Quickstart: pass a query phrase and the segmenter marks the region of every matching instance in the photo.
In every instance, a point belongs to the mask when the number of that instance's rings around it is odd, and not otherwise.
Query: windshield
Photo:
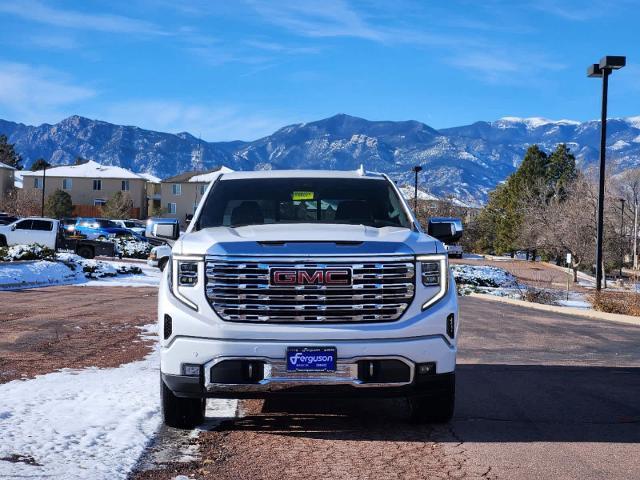
[[[199,228],[224,226],[233,227],[248,225],[297,223],[334,223],[364,225],[376,227],[393,226],[410,228],[411,224],[394,189],[386,180],[379,179],[309,178],[277,178],[275,179],[253,179],[221,180],[211,191],[205,202],[199,221]]]

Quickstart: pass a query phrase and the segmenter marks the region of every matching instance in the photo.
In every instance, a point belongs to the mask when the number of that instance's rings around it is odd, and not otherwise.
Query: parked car
[[[113,222],[122,228],[124,228],[134,232],[144,237],[146,227],[144,223],[138,220],[127,220],[115,219],[111,221]]]
[[[99,218],[88,218],[78,218],[75,227],[75,232],[86,236],[87,239],[96,240],[106,240],[110,238],[131,236],[140,241],[148,241],[145,237],[120,226],[111,220]]]
[[[14,222],[19,219],[19,217],[10,215],[8,214],[0,214],[0,225],[6,225]]]
[[[152,267],[156,267],[163,271],[168,262],[170,258],[171,252],[171,246],[164,244],[153,247],[151,251],[147,260],[147,264]]]
[[[152,235],[174,241],[170,265],[165,269],[158,295],[160,346],[161,402],[165,425],[190,429],[204,420],[205,398],[268,398],[274,395],[402,396],[408,398],[413,420],[420,422],[448,422],[454,413],[455,375],[459,323],[457,295],[444,244],[456,240],[452,224],[431,223],[428,234],[424,232],[395,184],[385,175],[365,172],[281,171],[223,173],[201,202],[188,229],[182,237],[173,225],[153,224]]]
[[[59,224],[58,220],[40,217],[30,217],[17,220],[7,225],[0,225],[0,246],[5,246],[35,244],[39,244],[52,249],[56,248]]]

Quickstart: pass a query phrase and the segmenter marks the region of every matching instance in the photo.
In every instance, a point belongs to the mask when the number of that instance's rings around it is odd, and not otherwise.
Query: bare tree
[[[0,210],[3,210],[13,215],[22,216],[33,216],[40,215],[42,206],[41,201],[41,194],[34,190],[26,190],[17,188],[13,188],[8,193],[0,204]]]

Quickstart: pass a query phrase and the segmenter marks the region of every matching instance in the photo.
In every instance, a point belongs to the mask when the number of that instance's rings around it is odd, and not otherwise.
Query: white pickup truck
[[[209,186],[186,233],[177,240],[179,232],[174,225],[154,225],[151,236],[176,241],[159,290],[159,315],[162,408],[166,425],[190,429],[204,420],[205,398],[263,398],[276,395],[309,395],[319,398],[335,396],[407,396],[415,421],[447,422],[454,412],[455,374],[459,322],[456,290],[442,241],[456,241],[454,226],[446,223],[432,224],[428,235],[421,228],[394,183],[384,175],[360,172],[312,171],[226,172]]]
[[[24,245],[31,244],[38,244],[52,249],[56,248],[59,224],[58,220],[48,218],[36,217],[29,217],[20,219],[8,225],[0,225],[0,246]]]

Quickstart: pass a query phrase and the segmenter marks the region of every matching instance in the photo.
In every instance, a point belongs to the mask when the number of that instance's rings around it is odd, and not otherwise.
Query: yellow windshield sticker
[[[295,201],[302,201],[313,200],[314,198],[314,192],[304,191],[295,191],[293,192],[292,193],[292,200]]]

